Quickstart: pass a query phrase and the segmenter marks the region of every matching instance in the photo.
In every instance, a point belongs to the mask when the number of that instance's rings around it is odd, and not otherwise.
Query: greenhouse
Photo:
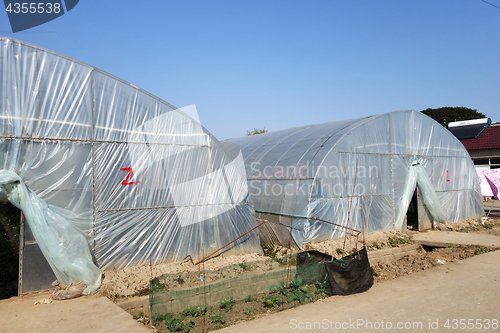
[[[273,222],[260,228],[261,237],[266,241],[271,240],[287,245],[292,241],[299,246],[311,241],[319,241],[344,235],[347,229],[326,222],[331,222],[360,231],[406,230],[410,202],[418,208],[418,222],[414,227],[420,230],[430,228],[441,222],[456,222],[479,217],[483,214],[481,193],[475,168],[466,150],[455,136],[434,120],[419,112],[411,110],[403,110],[380,115],[294,128],[228,140],[241,147],[246,168],[250,200],[253,204],[257,215]]]
[[[45,49],[9,38],[0,38],[0,183],[9,200],[23,211],[27,224],[21,224],[20,293],[48,288],[55,278],[65,284],[81,280],[88,286],[84,293],[92,293],[100,286],[101,268],[122,268],[128,266],[179,260],[190,254],[193,258],[220,248],[256,226],[254,210],[246,201],[248,190],[242,156],[235,145],[222,145],[197,122],[175,107],[133,85],[93,67]],[[257,229],[227,246],[233,252],[261,252]]]

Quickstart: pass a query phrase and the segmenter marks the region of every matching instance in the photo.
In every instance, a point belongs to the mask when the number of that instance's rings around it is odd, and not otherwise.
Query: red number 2
[[[122,168],[119,170],[123,171],[127,171],[128,173],[127,177],[125,179],[121,184],[124,185],[130,185],[140,183],[140,181],[132,182],[127,182],[128,180],[132,175],[132,168]]]

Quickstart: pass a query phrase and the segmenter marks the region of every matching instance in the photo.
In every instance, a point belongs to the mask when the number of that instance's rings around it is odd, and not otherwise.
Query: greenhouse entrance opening
[[[409,229],[421,231],[433,228],[435,227],[437,223],[445,221],[444,215],[437,195],[426,171],[417,161],[411,164],[409,176],[407,180],[405,192],[405,200],[408,204],[404,218],[406,225]]]
[[[6,299],[11,297],[18,296],[19,254],[19,232],[21,211],[7,200],[5,197],[0,197],[0,260],[2,263],[0,273],[0,299]]]
[[[406,214],[407,225],[408,229],[415,230],[419,230],[419,225],[418,204],[418,185],[415,189]]]
[[[53,271],[48,262],[45,258],[29,226],[24,217],[24,214],[21,210],[20,227],[20,238],[19,261],[18,294],[19,296],[31,292],[43,290],[47,290],[52,288],[52,283],[57,279]]]

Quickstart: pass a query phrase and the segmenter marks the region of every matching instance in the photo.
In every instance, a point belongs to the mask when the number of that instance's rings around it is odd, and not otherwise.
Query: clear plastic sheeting
[[[344,234],[345,229],[307,218],[314,217],[346,226],[349,222],[352,228],[362,230],[362,223],[369,216],[365,230],[369,232],[405,228],[404,221],[416,184],[421,189],[424,207],[435,222],[456,222],[481,216],[483,212],[481,194],[478,179],[472,161],[462,144],[445,128],[430,118],[414,110],[403,110],[380,115],[315,125],[311,125],[229,140],[241,147],[246,168],[249,187],[249,195],[256,212],[296,217],[288,225],[297,244],[334,238]]]
[[[413,162],[409,168],[406,182],[399,206],[404,207],[409,205],[415,190],[417,183],[422,192],[424,203],[426,208],[437,223],[442,222],[446,222],[439,200],[434,190],[431,182],[425,171],[418,162]],[[402,229],[404,220],[406,214],[405,210],[401,209],[398,216],[395,221],[395,229]]]
[[[180,260],[189,254],[193,257],[216,250],[256,226],[254,211],[247,201],[248,189],[241,152],[236,145],[222,145],[197,122],[175,107],[132,85],[93,67],[42,48],[12,39],[0,37],[0,169],[15,172],[33,195],[57,211],[73,229],[78,229],[86,238],[93,260],[99,268],[121,268],[127,266]],[[226,249],[236,252],[262,252],[257,231],[245,235]]]
[[[94,265],[86,238],[81,232],[73,227],[81,223],[74,214],[59,207],[52,207],[27,188],[18,175],[12,171],[0,170],[0,185],[10,202],[23,211],[26,219],[39,246],[58,280],[65,284],[69,284],[73,282],[83,282],[86,286],[82,294],[92,294],[100,287],[101,279],[101,271]]]

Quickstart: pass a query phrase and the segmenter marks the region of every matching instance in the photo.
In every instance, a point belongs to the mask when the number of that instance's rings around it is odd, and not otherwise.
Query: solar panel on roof
[[[481,132],[489,125],[487,124],[474,124],[470,125],[449,128],[447,129],[451,132],[459,139],[477,138]]]

